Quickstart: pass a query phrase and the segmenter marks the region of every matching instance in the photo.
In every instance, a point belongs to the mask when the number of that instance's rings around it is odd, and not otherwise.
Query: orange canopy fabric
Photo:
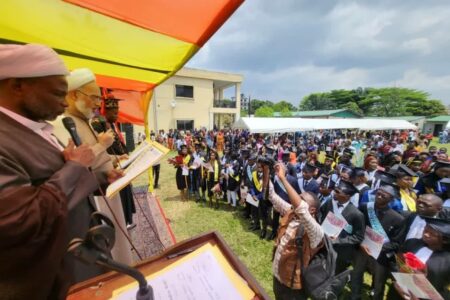
[[[31,5],[30,0],[0,0],[0,9],[2,16],[0,23],[0,43],[36,43],[48,45],[57,51],[70,69],[89,68],[96,74],[99,85],[109,89],[139,92],[140,96],[134,93],[121,95],[127,100],[121,103],[120,118],[141,125],[145,120],[151,90],[177,72],[221,26],[241,4],[243,0],[113,0],[47,0]]]

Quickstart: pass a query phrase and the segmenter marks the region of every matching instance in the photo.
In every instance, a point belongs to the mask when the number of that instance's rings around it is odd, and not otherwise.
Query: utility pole
[[[252,116],[251,115],[251,96],[249,93],[248,100],[248,117]]]

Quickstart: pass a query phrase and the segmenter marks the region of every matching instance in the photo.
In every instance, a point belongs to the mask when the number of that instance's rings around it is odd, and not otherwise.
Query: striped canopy
[[[126,97],[128,101],[123,101],[120,116],[122,120],[138,124],[143,122],[152,89],[175,73],[194,55],[245,0],[65,0],[0,0],[0,43],[36,43],[48,45],[56,50],[62,57],[70,69],[85,67],[89,68],[96,74],[98,84],[103,87],[120,91],[122,97]]]

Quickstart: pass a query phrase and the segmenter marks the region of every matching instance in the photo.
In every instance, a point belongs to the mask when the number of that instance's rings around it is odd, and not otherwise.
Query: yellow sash
[[[215,182],[219,181],[219,168],[217,158],[214,162],[214,180]],[[210,179],[210,174],[213,172],[208,172],[208,179]]]
[[[257,171],[253,171],[252,175],[254,184],[256,189],[259,191],[262,191],[262,184],[259,180],[258,178]]]
[[[414,195],[415,195],[414,192],[411,192],[411,194],[407,191],[403,189],[400,189],[400,192],[401,198],[407,205],[409,211],[414,212],[416,211],[416,203]]]

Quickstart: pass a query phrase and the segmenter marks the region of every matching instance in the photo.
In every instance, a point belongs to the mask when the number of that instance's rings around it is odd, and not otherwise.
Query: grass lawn
[[[181,202],[175,181],[175,169],[165,161],[161,163],[160,188],[155,190],[160,199],[163,208],[178,242],[188,238],[208,231],[215,230],[221,234],[238,257],[247,267],[256,279],[269,295],[273,298],[271,260],[274,241],[259,240],[258,233],[248,231],[249,222],[242,217],[240,211],[233,211],[229,210],[226,204],[222,203],[219,210],[212,209],[208,207],[204,207],[192,200],[185,202]],[[348,289],[340,299],[346,299],[350,298]],[[368,276],[364,282],[370,282]],[[175,156],[174,151],[169,157]],[[369,299],[366,295],[363,299]]]

